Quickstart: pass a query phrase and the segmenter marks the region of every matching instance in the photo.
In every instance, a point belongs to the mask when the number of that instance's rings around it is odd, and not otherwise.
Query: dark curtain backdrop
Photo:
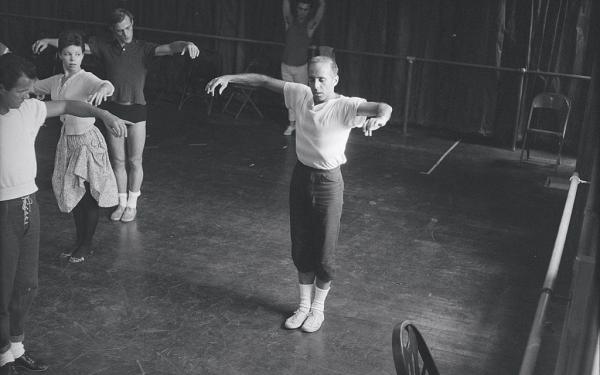
[[[530,69],[586,75],[590,73],[589,22],[591,0],[327,0],[327,12],[315,36],[314,44],[331,46],[339,50],[366,51],[393,55],[399,58],[374,57],[342,52],[335,53],[341,69],[339,90],[346,95],[360,96],[393,104],[396,123],[403,117],[408,65],[402,57],[413,56],[523,69],[529,60]],[[130,9],[136,17],[136,26],[280,42],[284,41],[280,0],[112,0],[0,0],[0,11],[28,15],[63,18],[103,23],[108,11],[117,5]],[[518,74],[417,62],[415,67],[410,105],[410,121],[419,125],[492,136],[504,145],[509,143],[514,125],[517,101]],[[282,46],[244,43],[137,30],[136,37],[163,42],[189,38],[203,48],[219,51],[223,72],[242,72],[253,57],[262,56],[268,60],[268,73],[278,76]],[[27,55],[32,41],[43,36],[55,36],[64,28],[79,28],[89,35],[107,32],[103,26],[23,19],[18,17],[1,17],[0,22],[0,38],[16,52]],[[585,103],[586,82],[569,79],[547,79],[531,75],[527,81],[525,108],[528,108],[532,96],[541,91],[558,91],[567,95],[575,102],[575,108],[567,137],[576,143]],[[149,79],[149,87],[161,90],[177,90],[183,59],[174,57],[162,60]],[[531,45],[529,42],[532,11]]]

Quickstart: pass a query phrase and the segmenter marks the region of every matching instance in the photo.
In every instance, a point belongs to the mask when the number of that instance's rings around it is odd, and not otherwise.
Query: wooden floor
[[[462,141],[430,175],[423,175],[457,139],[437,136],[414,129],[405,137],[395,124],[366,139],[358,130],[352,134],[347,150],[348,162],[343,170],[346,186],[344,212],[338,254],[340,269],[327,300],[325,324],[318,333],[308,334],[282,329],[282,321],[296,307],[296,273],[290,258],[287,194],[295,155],[293,138],[281,136],[285,115],[276,114],[261,122],[247,112],[239,122],[226,115],[203,116],[197,104],[178,112],[173,104],[160,102],[151,106],[148,145],[144,158],[145,176],[137,221],[126,224],[109,222],[105,210],[95,240],[95,254],[80,265],[67,264],[57,256],[74,241],[72,216],[59,213],[49,184],[58,129],[53,124],[41,130],[38,140],[39,178],[42,224],[40,288],[30,320],[26,344],[31,353],[50,364],[49,374],[345,374],[368,375],[395,374],[391,349],[392,326],[405,319],[413,320],[423,333],[442,374],[517,374],[567,192],[543,187],[547,175],[569,175],[571,167],[554,168],[532,164],[519,165],[517,152]],[[546,334],[553,343],[560,328],[564,302],[553,302]],[[556,346],[544,344],[541,362],[550,368]]]

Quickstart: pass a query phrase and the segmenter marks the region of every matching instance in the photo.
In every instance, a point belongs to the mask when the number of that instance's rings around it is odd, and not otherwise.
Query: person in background
[[[313,18],[309,19],[309,15],[311,10],[311,4],[310,0],[298,0],[296,3],[295,15],[293,14],[289,0],[283,0],[282,7],[286,33],[285,36],[285,44],[281,66],[281,72],[282,80],[292,82],[301,83],[307,85],[308,81],[307,63],[308,59],[308,51],[312,37],[324,14],[325,10],[325,0],[319,0],[319,5]],[[288,115],[289,123],[283,134],[287,136],[292,135],[295,129],[296,121],[295,113],[293,109],[288,109]]]
[[[129,10],[118,8],[111,12],[108,24],[113,37],[110,41],[94,37],[86,45],[85,52],[90,53],[100,58],[106,68],[107,78],[114,85],[115,90],[105,108],[116,115],[133,123],[128,130],[127,140],[108,135],[109,152],[118,187],[118,206],[110,216],[113,221],[129,222],[135,220],[137,213],[137,201],[140,195],[143,178],[142,160],[146,137],[146,128],[147,110],[144,92],[145,81],[149,65],[156,56],[179,54],[186,54],[195,59],[199,54],[199,49],[194,43],[187,41],[177,41],[162,45],[133,38],[134,16]],[[50,45],[57,47],[58,39],[40,39],[33,44],[33,53],[39,53]]]
[[[52,182],[54,193],[61,212],[73,212],[76,230],[76,245],[62,252],[61,256],[66,258],[72,263],[83,262],[91,250],[92,240],[99,218],[99,207],[112,207],[118,204],[118,194],[116,180],[111,166],[106,143],[102,133],[94,124],[95,118],[83,118],[67,115],[61,117],[63,125],[57,147]],[[114,87],[110,82],[99,78],[81,68],[85,48],[83,38],[78,32],[66,31],[61,34],[58,39],[59,56],[64,72],[34,83],[34,93],[38,95],[50,95],[52,100],[75,100],[86,101],[97,106],[114,93]]]

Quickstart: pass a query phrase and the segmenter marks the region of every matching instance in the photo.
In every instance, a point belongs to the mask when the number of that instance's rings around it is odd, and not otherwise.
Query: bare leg
[[[128,127],[127,150],[127,159],[129,170],[129,176],[128,185],[129,191],[136,192],[140,191],[143,179],[143,171],[142,162],[146,136],[146,121],[144,121]],[[119,192],[121,191],[119,186]]]
[[[112,167],[115,174],[117,184],[118,192],[121,193],[127,193],[127,174],[125,160],[126,156],[125,151],[125,138],[121,137],[116,137],[109,132],[107,132],[108,143],[109,149],[109,154],[111,162]]]

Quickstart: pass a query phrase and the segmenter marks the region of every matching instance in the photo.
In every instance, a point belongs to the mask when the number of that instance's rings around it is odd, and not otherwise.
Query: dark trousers
[[[10,341],[17,342],[22,341],[24,336],[24,325],[27,314],[37,291],[38,283],[39,237],[40,228],[39,209],[35,194],[24,197],[0,202],[0,352],[5,352],[10,346]]]
[[[327,282],[333,279],[336,267],[335,260],[335,250],[339,235],[343,201],[344,181],[339,167],[331,170],[321,170],[308,167],[298,162],[293,172],[290,188],[290,218],[292,249],[292,258],[298,271],[302,273],[314,272],[317,278],[322,281]]]

